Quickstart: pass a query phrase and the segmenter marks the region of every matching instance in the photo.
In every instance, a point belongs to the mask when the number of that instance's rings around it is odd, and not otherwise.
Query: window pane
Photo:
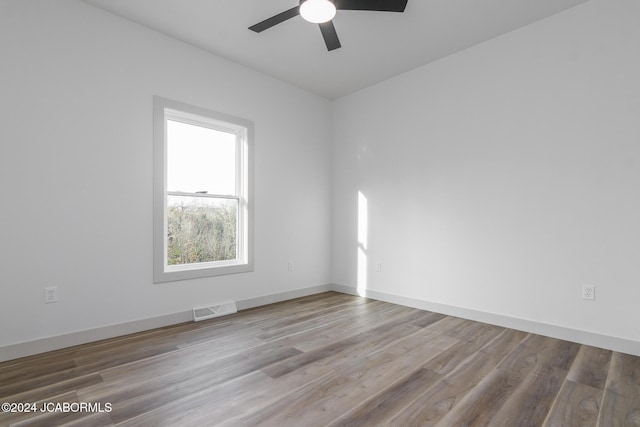
[[[206,192],[210,194],[236,194],[236,138],[234,134],[204,127],[167,120],[167,190],[175,192]]]
[[[168,230],[167,265],[175,265],[230,260],[236,260],[236,243],[238,204],[238,200],[200,197],[174,196],[168,196],[167,202],[168,224]]]

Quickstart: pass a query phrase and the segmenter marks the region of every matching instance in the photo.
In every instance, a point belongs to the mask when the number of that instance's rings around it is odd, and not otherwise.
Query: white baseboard
[[[458,317],[565,340],[640,356],[640,342],[618,337],[614,337],[600,334],[491,313],[453,306],[372,290],[359,291],[353,287],[334,284],[326,284],[243,300],[236,302],[238,311],[329,291],[361,296],[387,302]],[[171,325],[193,321],[192,310],[97,328],[29,341],[0,347],[0,362],[59,349]]]
[[[513,329],[597,347],[633,355],[640,356],[640,342],[623,338],[610,336],[556,325],[543,323],[465,308],[447,305],[368,289],[361,292],[354,287],[333,284],[332,290],[347,294],[358,295],[382,301],[434,312]]]
[[[59,335],[0,347],[0,362],[51,351],[87,343],[176,324],[193,321],[193,314],[191,308],[190,310],[144,319]],[[244,300],[236,301],[238,311],[250,308],[329,291],[333,289],[330,284],[322,285],[269,295]]]
[[[162,327],[185,322],[192,321],[193,319],[191,310],[187,311],[169,314],[161,316],[133,321],[91,329],[74,332],[35,340],[18,343],[0,347],[0,362],[18,358],[51,351],[87,343]]]
[[[327,284],[326,285],[322,285],[311,287],[290,291],[243,300],[237,302],[237,306],[238,310],[243,310],[251,308],[270,304],[306,296],[317,294],[334,290],[333,285]]]

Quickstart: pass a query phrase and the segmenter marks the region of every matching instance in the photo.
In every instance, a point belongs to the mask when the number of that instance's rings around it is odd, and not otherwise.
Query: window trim
[[[153,225],[153,275],[154,283],[159,283],[247,272],[253,271],[254,266],[253,191],[253,153],[254,125],[251,121],[157,96],[153,97],[153,142],[154,146],[153,169],[154,180]],[[238,221],[238,250],[244,259],[240,261],[217,261],[206,263],[167,267],[167,195],[171,193],[167,191],[167,154],[166,119],[177,120],[181,122],[236,134],[237,141],[236,150],[236,158],[241,167],[236,169],[236,195],[208,195],[222,198],[237,199],[239,203],[238,215],[245,218]]]

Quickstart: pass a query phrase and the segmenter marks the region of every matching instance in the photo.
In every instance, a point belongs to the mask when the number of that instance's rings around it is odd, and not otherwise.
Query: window
[[[252,122],[154,96],[154,283],[252,271],[253,267],[252,252],[252,182],[251,175],[253,126]]]

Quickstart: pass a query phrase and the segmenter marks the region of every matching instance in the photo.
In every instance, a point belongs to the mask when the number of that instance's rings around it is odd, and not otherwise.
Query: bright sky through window
[[[229,177],[235,177],[236,136],[234,134],[200,126],[195,126],[171,120],[167,120],[167,137],[167,190],[177,192],[188,192],[193,193],[205,191],[209,194],[227,195],[236,193],[236,181]]]

